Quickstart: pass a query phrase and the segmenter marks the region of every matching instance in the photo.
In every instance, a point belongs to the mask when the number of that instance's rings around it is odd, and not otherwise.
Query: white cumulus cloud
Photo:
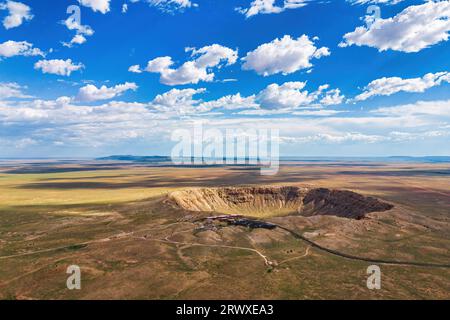
[[[314,39],[310,40],[307,34],[295,39],[288,35],[280,39],[276,39],[271,42],[267,43],[261,45],[253,51],[248,53],[242,60],[244,61],[243,70],[254,70],[260,75],[267,76],[279,73],[286,75],[304,69],[308,69],[313,66],[311,62],[312,59],[319,59],[324,56],[329,56],[330,52],[327,47],[317,48],[314,43]]]
[[[40,69],[43,73],[47,73],[52,74],[63,76],[70,76],[72,72],[77,71],[85,67],[82,63],[74,64],[71,59],[64,60],[60,59],[55,59],[53,60],[41,60],[35,63],[34,67],[37,71]]]
[[[275,84],[270,85],[259,93],[257,96],[257,101],[265,108],[271,109],[286,108],[293,108],[298,107],[302,105],[308,105],[314,101],[314,97],[310,95],[308,91],[303,91],[304,87],[306,86],[306,82],[287,82],[281,85]]]
[[[308,0],[285,0],[278,5],[276,0],[255,0],[251,2],[250,7],[246,8],[236,8],[236,12],[237,11],[244,15],[248,18],[260,14],[275,14],[280,13],[288,9],[294,9],[303,7],[307,5]]]
[[[20,42],[10,40],[0,44],[0,58],[9,58],[15,56],[43,56],[45,55],[39,48],[34,48],[32,44],[26,41],[18,41]]]
[[[72,38],[70,42],[64,42],[62,43],[64,47],[65,46],[70,48],[73,47],[75,45],[80,45],[86,42],[87,40],[84,35],[77,34]]]
[[[383,19],[377,19],[374,23],[369,26],[363,26],[357,27],[354,31],[344,35],[344,39],[340,44],[341,47],[346,47],[354,45],[359,46],[367,46],[376,48],[380,51],[392,50],[410,53],[417,52],[436,44],[444,41],[448,41],[450,28],[450,0],[444,0],[442,1],[429,1],[423,4],[410,6],[405,9],[397,15],[391,18]]]
[[[428,73],[422,77],[416,78],[403,79],[399,77],[385,77],[372,81],[364,88],[364,92],[354,98],[357,101],[363,101],[374,96],[388,96],[400,92],[412,92],[421,93],[432,87],[440,85],[444,82],[450,82],[450,72],[439,72],[437,73]]]
[[[139,87],[134,83],[125,82],[127,83],[117,85],[113,87],[108,87],[104,85],[99,88],[98,89],[95,85],[89,84],[81,88],[80,89],[77,98],[78,101],[83,101],[90,102],[102,100],[106,100],[114,98],[124,93],[129,90],[135,91]]]
[[[179,68],[173,68],[174,63],[171,57],[167,56],[154,59],[149,61],[145,71],[160,74],[160,82],[167,85],[197,84],[201,81],[209,82],[214,80],[215,75],[212,69],[217,68],[223,65],[231,65],[237,62],[238,52],[229,48],[215,44],[198,49],[192,48],[186,48],[186,52],[191,52],[191,56],[193,60],[185,62]],[[141,68],[135,65],[130,67],[128,71],[139,73]]]
[[[14,28],[20,26],[25,21],[29,21],[34,17],[31,13],[31,8],[28,6],[20,2],[12,1],[9,0],[4,3],[0,3],[0,10],[8,10],[8,16],[4,17],[3,24],[6,29]]]
[[[325,94],[320,101],[320,104],[326,106],[332,105],[336,105],[340,104],[344,102],[345,96],[341,94],[341,90],[339,89],[332,89]]]
[[[78,0],[78,2],[84,6],[89,7],[95,12],[99,11],[100,12],[104,14],[110,11],[110,0]]]
[[[154,100],[150,103],[149,107],[160,112],[166,113],[168,115],[181,115],[194,114],[198,112],[203,112],[207,110],[200,107],[201,100],[194,99],[194,96],[205,92],[207,90],[203,88],[197,89],[190,89],[173,89],[169,91],[162,94],[157,95]]]
[[[258,102],[263,109],[295,109],[301,107],[314,105],[319,106],[324,105],[326,106],[339,104],[343,102],[344,98],[339,89],[329,90],[329,85],[322,85],[315,91],[311,92],[304,90],[306,86],[306,82],[297,82],[286,82],[280,85],[274,83],[268,86],[258,94],[256,96],[256,102]]]
[[[130,66],[128,70],[129,72],[136,73],[142,73],[143,71],[141,70],[139,65],[132,65],[134,66]]]
[[[248,109],[252,109],[260,107],[255,100],[255,95],[253,95],[248,97],[244,97],[240,93],[224,96],[216,100],[204,102],[202,105],[205,109],[209,110],[216,109],[220,109],[222,108],[226,110]]]
[[[240,109],[251,109],[259,107],[255,100],[255,96],[242,97],[240,93],[224,96],[216,100],[204,101],[203,100],[194,98],[194,96],[202,94],[206,92],[206,89],[202,88],[196,89],[188,88],[190,89],[173,89],[165,93],[156,96],[154,100],[149,104],[150,109],[162,112],[166,115],[174,115],[178,116],[182,115],[187,116],[203,115],[215,109],[235,110]]]

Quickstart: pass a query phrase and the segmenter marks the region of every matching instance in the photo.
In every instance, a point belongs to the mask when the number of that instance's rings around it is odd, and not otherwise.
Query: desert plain
[[[450,163],[379,162],[347,161],[284,161],[277,176],[261,176],[258,168],[246,166],[184,167],[115,161],[9,160],[0,162],[0,299],[450,299]],[[81,290],[69,290],[66,285],[67,268],[73,264],[81,267]],[[369,290],[367,286],[367,267],[376,264],[381,268],[381,290]],[[310,190],[322,190],[315,193],[319,198],[311,196]]]

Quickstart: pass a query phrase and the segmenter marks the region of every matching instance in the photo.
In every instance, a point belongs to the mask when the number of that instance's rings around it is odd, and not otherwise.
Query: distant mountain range
[[[143,156],[123,155],[114,155],[106,157],[96,158],[96,160],[107,161],[122,161],[141,162],[168,162],[172,161],[171,157],[165,156]]]

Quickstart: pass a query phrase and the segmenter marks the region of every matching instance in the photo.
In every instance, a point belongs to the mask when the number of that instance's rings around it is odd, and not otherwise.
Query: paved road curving
[[[450,268],[450,264],[439,264],[420,262],[413,262],[401,261],[382,259],[375,259],[356,256],[344,253],[331,249],[322,246],[306,238],[300,234],[292,230],[282,226],[276,224],[277,228],[284,230],[290,233],[294,237],[303,241],[307,243],[312,247],[316,248],[320,250],[343,258],[354,260],[379,264],[401,265],[408,266],[426,267],[443,268]]]

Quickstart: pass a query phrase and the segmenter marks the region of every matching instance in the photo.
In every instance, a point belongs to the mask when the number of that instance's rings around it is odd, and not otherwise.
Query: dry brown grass
[[[385,165],[374,167],[352,165],[330,166],[326,164],[283,166],[278,176],[262,177],[257,170],[242,168],[208,168],[196,169],[117,166],[103,170],[71,171],[70,165],[47,165],[62,172],[44,172],[32,174],[8,173],[12,168],[4,168],[0,176],[0,256],[12,255],[16,257],[0,259],[0,298],[101,299],[177,299],[192,298],[277,299],[330,298],[357,299],[404,298],[411,299],[450,299],[449,271],[445,269],[395,266],[383,265],[383,289],[375,292],[368,290],[365,285],[367,264],[360,262],[347,260],[312,249],[304,256],[308,246],[281,230],[249,230],[239,227],[226,227],[216,231],[196,232],[199,224],[193,222],[192,214],[175,208],[164,202],[167,192],[194,187],[213,187],[239,185],[288,185],[345,189],[376,197],[395,204],[395,209],[385,213],[371,213],[368,219],[359,221],[333,217],[275,217],[272,221],[314,236],[314,240],[323,245],[357,255],[372,257],[418,260],[439,263],[449,263],[450,231],[448,175],[449,165]],[[82,268],[83,288],[80,292],[65,289],[65,268],[71,264],[78,264]],[[272,260],[285,263],[269,271],[261,257],[253,251],[239,248],[258,250]],[[89,166],[80,164],[78,169]]]

